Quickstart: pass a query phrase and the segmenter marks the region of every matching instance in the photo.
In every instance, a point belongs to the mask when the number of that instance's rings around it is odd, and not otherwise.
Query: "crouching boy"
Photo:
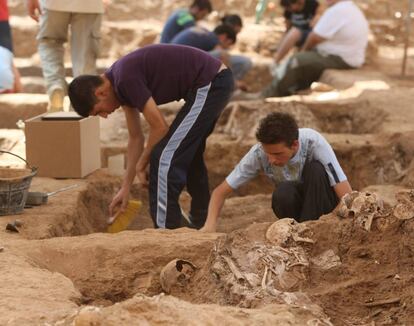
[[[261,121],[255,136],[259,142],[252,147],[226,179],[213,191],[209,205],[207,220],[204,226],[201,230],[207,232],[215,232],[218,218],[226,197],[236,189],[256,176],[261,170],[275,183],[275,188],[272,198],[272,208],[277,218],[293,218],[299,222],[318,219],[321,215],[326,214],[334,210],[342,196],[352,191],[351,187],[330,145],[321,134],[311,128],[298,128],[297,123],[291,115],[284,113],[271,113]]]

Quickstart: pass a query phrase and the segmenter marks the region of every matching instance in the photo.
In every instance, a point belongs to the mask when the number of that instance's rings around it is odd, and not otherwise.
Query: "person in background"
[[[292,95],[299,91],[308,89],[312,83],[318,80],[326,69],[355,69],[361,67],[365,61],[365,53],[368,43],[369,25],[363,13],[352,0],[326,0],[328,7],[309,34],[301,50],[279,65],[272,71],[273,77],[272,83],[259,93],[246,93],[238,94],[237,99],[242,100],[255,100],[268,97],[279,97]]]
[[[311,128],[298,128],[296,121],[292,116],[286,113],[271,113],[261,120],[255,136],[259,142],[254,145],[222,183],[213,191],[209,205],[207,219],[201,231],[208,232],[216,232],[218,219],[226,198],[236,189],[255,177],[262,171],[274,183],[275,187],[272,197],[272,208],[277,218],[293,218],[299,222],[318,219],[322,215],[332,212],[337,206],[340,200],[345,194],[350,193],[352,189],[330,145],[321,134]]]
[[[304,44],[307,37],[312,30],[320,16],[322,12],[322,7],[317,0],[281,0],[281,4],[284,9],[284,14],[286,27],[286,31],[278,47],[275,57],[275,63],[279,64],[282,59],[287,55],[292,48],[296,46],[300,49]]]
[[[210,0],[195,0],[188,9],[180,9],[174,12],[167,20],[163,28],[161,35],[160,43],[170,43],[173,38],[179,33],[184,30],[191,27],[195,26],[197,21],[201,20],[205,17],[212,12],[212,6]]]
[[[92,74],[96,73],[96,62],[99,52],[101,22],[104,11],[104,5],[102,0],[75,0],[69,1],[55,0],[27,0],[27,5],[29,16],[36,21],[41,23],[37,37],[39,53],[42,65],[43,76],[44,76],[49,97],[48,111],[58,111],[63,110],[63,103],[67,88],[65,77],[64,56],[64,44],[67,40],[68,30],[70,24],[71,30],[71,54],[73,74],[75,77],[84,74]]]
[[[209,52],[218,49],[222,50],[226,50],[235,43],[236,39],[236,34],[232,27],[225,25],[219,25],[212,32],[205,28],[204,27],[196,26],[186,29],[182,31],[173,38],[170,43],[171,44],[185,45],[193,47]]]
[[[312,83],[320,78],[325,69],[353,69],[361,67],[365,60],[365,53],[368,43],[369,25],[363,13],[352,0],[327,0],[326,2],[328,7],[309,34],[300,52],[296,53],[290,58],[283,67],[282,63],[279,72],[275,75],[271,84],[262,94],[263,97],[273,97],[288,96],[293,94],[298,91],[309,88]]]
[[[14,63],[13,54],[13,48],[12,41],[11,30],[9,22],[9,15],[7,3],[7,0],[0,0],[0,94],[5,93],[14,93],[22,91],[22,85],[20,79],[20,74]]]
[[[252,60],[246,56],[230,54],[228,57],[229,66],[231,67],[236,83],[237,88],[244,90],[247,90],[247,86],[243,81],[243,79],[248,72],[252,67]],[[241,17],[236,14],[227,14],[221,18],[221,22],[223,25],[227,25],[232,27],[236,34],[236,35],[240,33],[243,27],[243,23]]]

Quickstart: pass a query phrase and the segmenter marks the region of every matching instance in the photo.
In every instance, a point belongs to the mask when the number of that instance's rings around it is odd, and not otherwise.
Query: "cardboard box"
[[[60,118],[58,113],[40,115],[25,121],[26,147],[26,158],[29,164],[38,168],[38,172],[37,176],[60,178],[81,178],[100,168],[101,167],[100,150],[100,138],[99,117],[94,117],[82,118],[74,112],[64,113],[63,111]]]

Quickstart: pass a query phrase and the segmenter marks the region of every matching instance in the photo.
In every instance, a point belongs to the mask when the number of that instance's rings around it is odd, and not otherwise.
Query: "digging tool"
[[[55,191],[47,193],[48,192],[29,192],[28,195],[26,202],[26,205],[35,206],[41,205],[47,203],[49,197],[61,192],[69,190],[79,186],[80,185],[76,184],[70,186],[64,187]]]
[[[116,213],[115,216],[109,218],[108,223],[109,225],[107,229],[107,233],[115,233],[120,232],[127,229],[132,221],[137,215],[142,205],[142,202],[138,200],[129,200],[127,207],[125,211]]]

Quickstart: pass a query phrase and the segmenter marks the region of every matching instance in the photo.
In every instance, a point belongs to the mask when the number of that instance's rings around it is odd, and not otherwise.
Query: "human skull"
[[[374,193],[364,192],[357,192],[355,191],[345,195],[341,200],[339,207],[337,211],[337,215],[344,218],[354,218],[357,222],[359,224],[367,230],[370,230],[372,222],[374,217],[383,211],[384,206],[383,201],[378,195]]]
[[[293,219],[289,218],[285,218],[277,221],[271,225],[268,229],[266,233],[266,239],[274,245],[281,246],[287,246],[290,241],[299,242],[313,243],[314,241],[304,236],[305,233],[309,233],[311,231],[303,224],[298,223]]]
[[[180,286],[182,287],[185,286],[193,275],[197,267],[189,261],[180,259],[174,259],[167,264],[161,271],[160,276],[160,280],[161,286],[165,293],[169,294],[174,286]]]
[[[398,218],[398,219],[405,220],[409,219],[414,218],[414,190],[409,190],[411,191],[402,191],[398,192],[395,196],[398,202],[398,204],[394,207],[393,212],[394,216]]]

